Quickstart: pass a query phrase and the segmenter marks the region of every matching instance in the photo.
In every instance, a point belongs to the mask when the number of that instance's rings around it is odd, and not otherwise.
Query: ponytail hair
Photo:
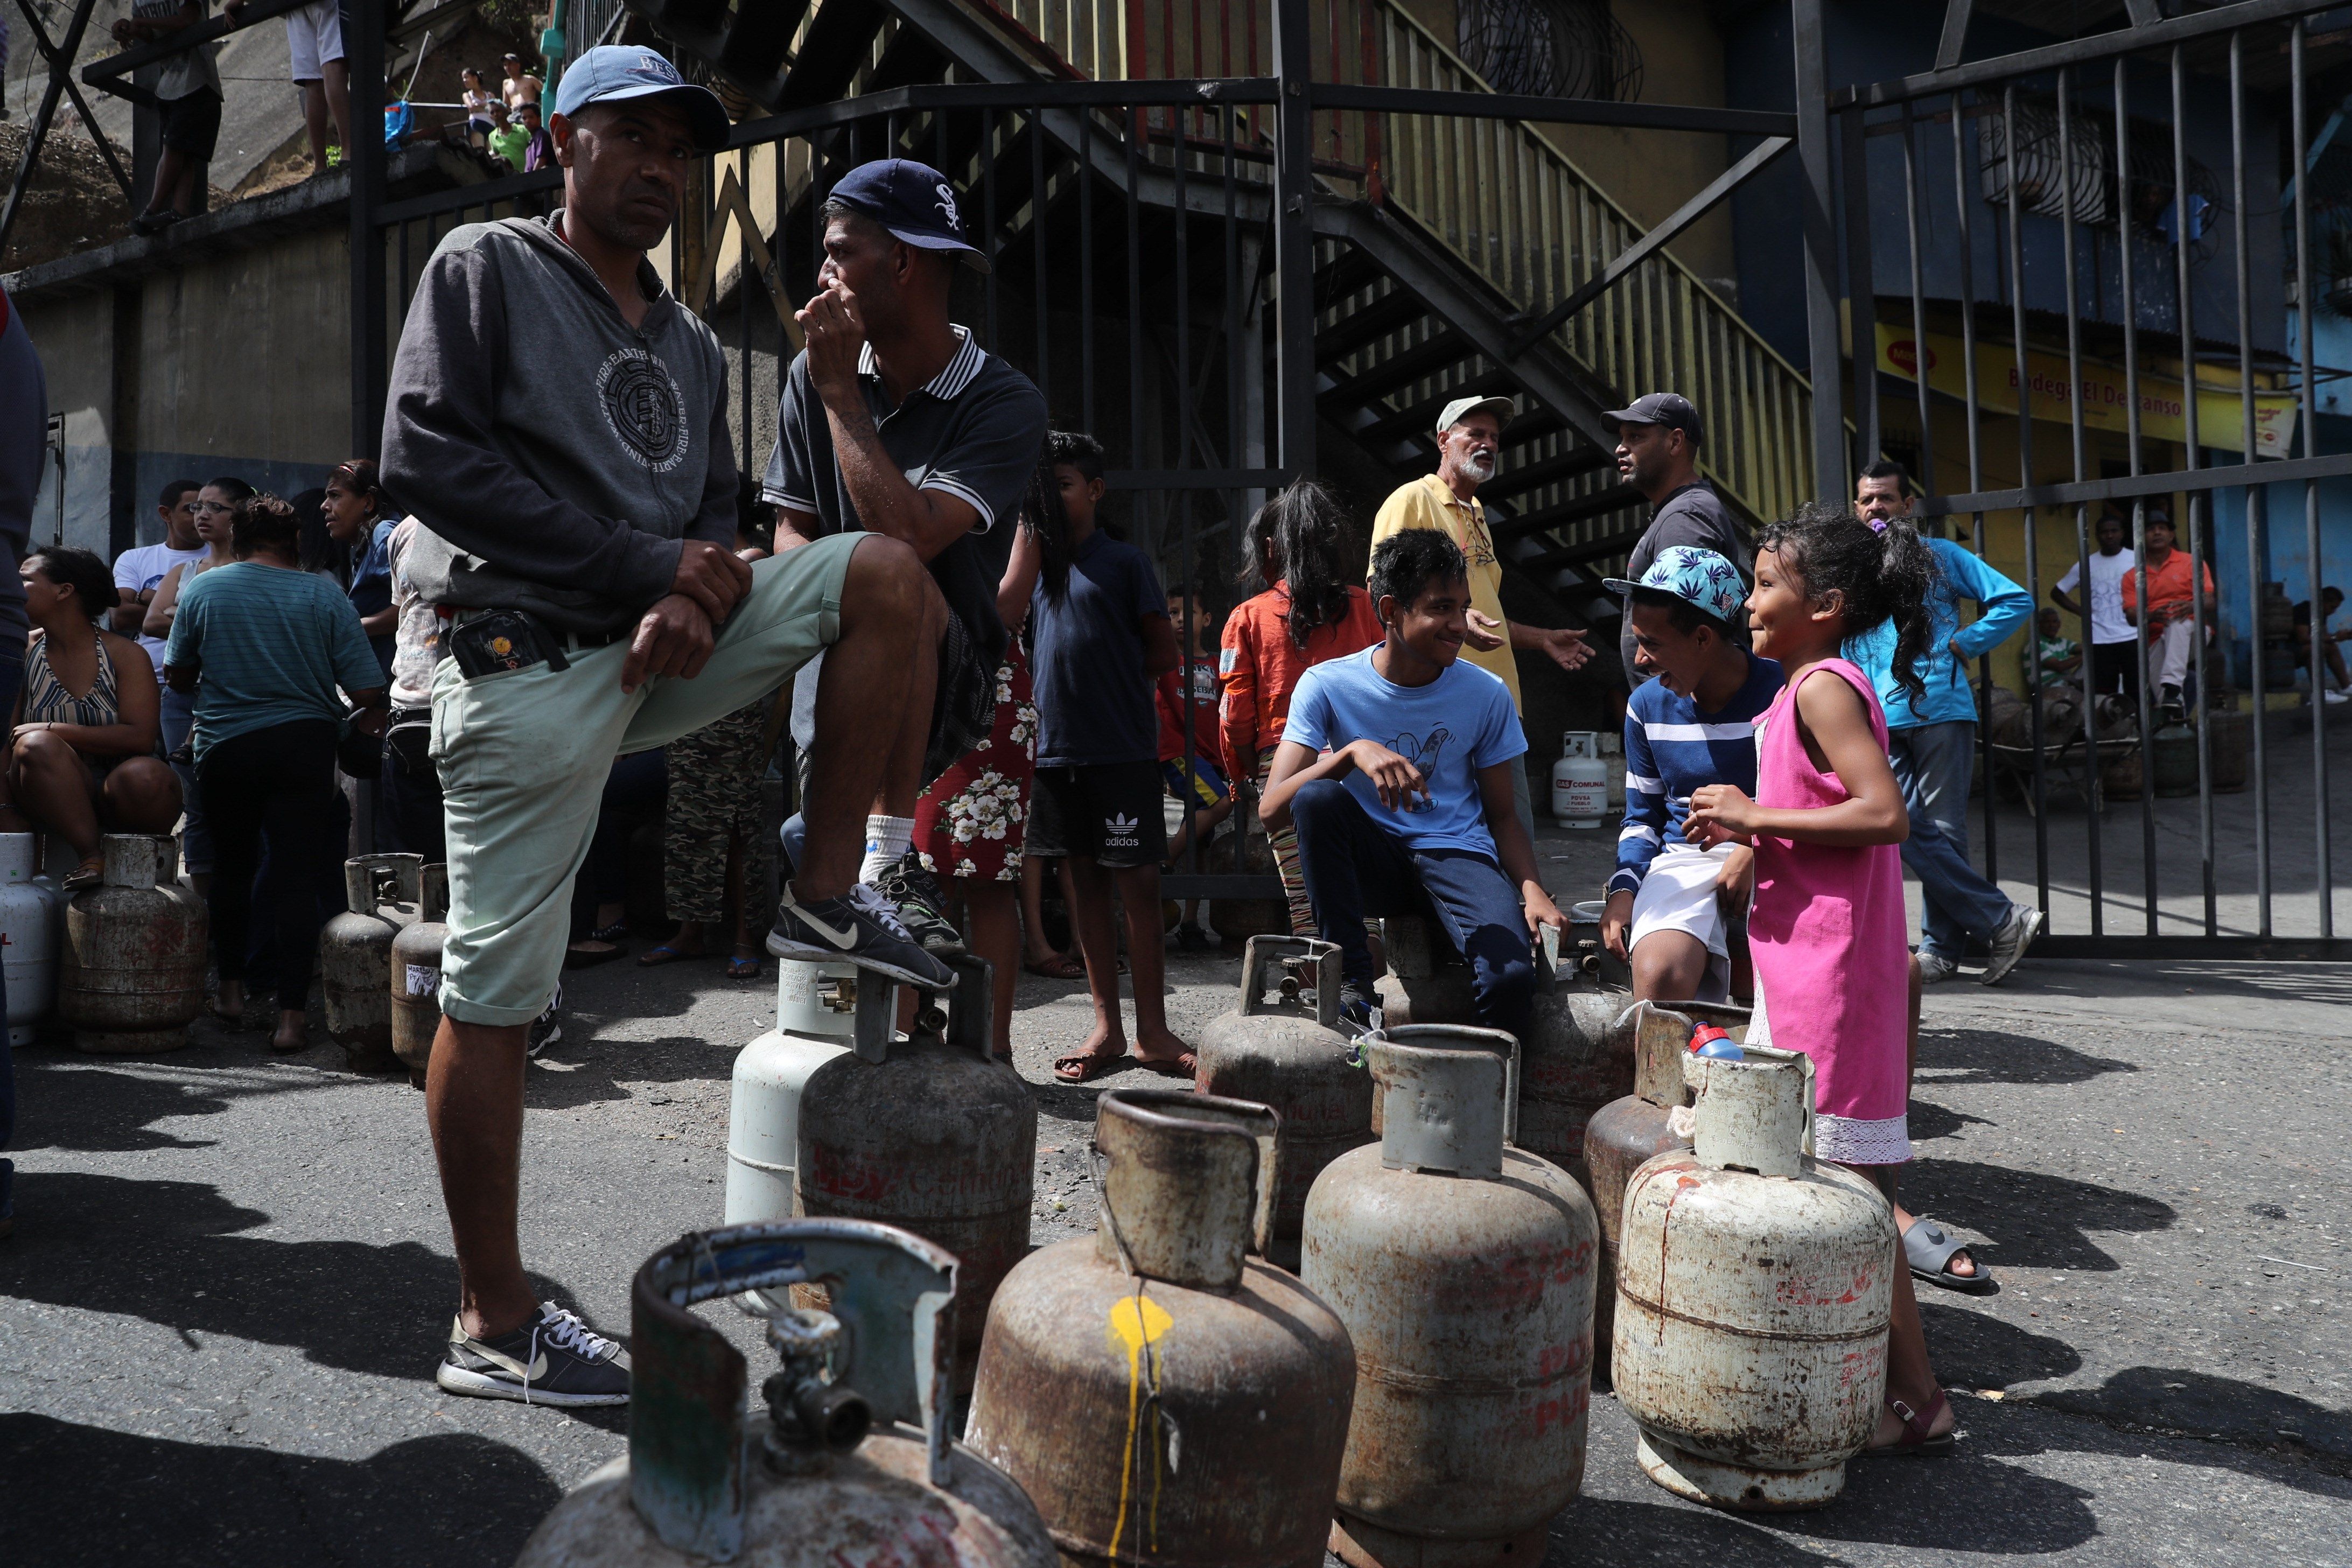
[[[1897,637],[1891,672],[1914,702],[1925,698],[1926,685],[1916,668],[1930,648],[1932,638],[1931,595],[1942,590],[1939,569],[1930,546],[1907,519],[1867,524],[1840,503],[1814,502],[1801,506],[1786,519],[1765,526],[1758,549],[1772,551],[1790,565],[1809,600],[1819,602],[1832,594],[1839,595],[1843,637],[1867,633],[1884,622],[1893,622]]]
[[[1041,560],[1040,583],[1049,603],[1059,605],[1066,596],[1073,552],[1068,519],[1060,493],[1054,454],[1049,447],[1033,471],[1020,510],[1020,527],[1039,543]]]
[[[1294,645],[1303,650],[1314,630],[1339,622],[1347,615],[1347,563],[1353,534],[1345,510],[1328,489],[1310,479],[1298,479],[1279,492],[1255,513],[1244,534],[1245,574],[1255,574],[1259,558],[1270,548],[1290,597],[1286,626]]]

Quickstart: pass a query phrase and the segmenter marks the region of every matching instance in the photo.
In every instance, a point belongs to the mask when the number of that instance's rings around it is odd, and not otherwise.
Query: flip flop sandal
[[[1065,954],[1055,954],[1052,959],[1036,962],[1024,962],[1022,967],[1024,972],[1040,977],[1059,981],[1083,980],[1085,976],[1084,965]]]
[[[1885,1402],[1886,1407],[1897,1415],[1904,1427],[1904,1436],[1891,1444],[1865,1447],[1857,1458],[1942,1457],[1956,1450],[1958,1436],[1957,1426],[1940,1434],[1929,1435],[1935,1420],[1948,1408],[1948,1398],[1940,1388],[1923,1410],[1915,1413],[1906,1402],[1890,1396]]]
[[[1197,1058],[1195,1053],[1187,1051],[1173,1058],[1135,1058],[1136,1064],[1155,1074],[1188,1079],[1195,1079],[1197,1072]]]
[[[626,942],[630,929],[625,920],[591,931],[585,940],[596,941],[618,944]]]
[[[760,978],[762,971],[761,960],[738,954],[729,956],[725,972],[727,978],[738,980],[748,980]]]
[[[1903,1250],[1913,1277],[1959,1293],[1977,1295],[1990,1294],[1999,1287],[1969,1244],[1952,1236],[1935,1221],[1921,1215],[1903,1236]],[[1949,1259],[1960,1250],[1969,1250],[1979,1270],[1972,1276],[1959,1276],[1949,1269]]]
[[[568,970],[593,967],[612,962],[623,956],[623,950],[615,946],[600,952],[583,950],[577,947],[567,947],[562,966]],[[588,940],[609,940],[591,936]]]
[[[59,886],[63,890],[73,891],[98,885],[102,879],[103,862],[101,856],[92,856],[81,861],[60,879]]]
[[[1052,1065],[1056,1080],[1069,1084],[1083,1084],[1118,1068],[1128,1058],[1124,1048],[1113,1054],[1100,1050],[1075,1053],[1059,1058]],[[1073,1065],[1077,1068],[1075,1072],[1064,1070]]]
[[[678,962],[702,960],[715,955],[706,952],[688,952],[662,942],[638,956],[635,963],[642,967],[657,967]],[[597,940],[612,940],[607,937]]]

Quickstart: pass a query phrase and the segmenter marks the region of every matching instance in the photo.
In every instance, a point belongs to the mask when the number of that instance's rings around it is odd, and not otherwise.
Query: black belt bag
[[[431,777],[435,767],[429,753],[431,729],[431,710],[429,707],[394,707],[383,742],[384,750],[401,776],[411,778]]]

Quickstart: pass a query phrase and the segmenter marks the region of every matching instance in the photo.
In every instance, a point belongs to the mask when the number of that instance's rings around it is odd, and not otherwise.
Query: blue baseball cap
[[[646,47],[608,44],[591,48],[562,72],[552,110],[570,119],[590,105],[666,96],[687,116],[696,145],[703,151],[721,151],[728,142],[731,124],[718,96],[707,88],[685,81],[670,60]]]
[[[1696,547],[1676,545],[1664,549],[1638,582],[1622,579],[1604,579],[1603,586],[1612,592],[1625,595],[1637,586],[1674,595],[1726,625],[1736,625],[1748,595],[1737,567],[1719,552]]]
[[[829,197],[881,224],[897,238],[918,248],[953,253],[959,260],[984,274],[991,270],[986,257],[971,243],[953,187],[939,171],[914,160],[886,158],[854,167],[828,194]]]

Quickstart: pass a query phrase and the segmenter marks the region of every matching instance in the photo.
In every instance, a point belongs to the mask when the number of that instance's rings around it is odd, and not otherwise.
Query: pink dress
[[[1834,847],[1759,835],[1748,936],[1758,990],[1758,1018],[1770,1045],[1807,1054],[1815,1065],[1815,1154],[1825,1161],[1868,1165],[1901,1163],[1912,1158],[1906,1126],[1907,930],[1897,846]],[[1836,775],[1813,766],[1800,734],[1794,705],[1801,679],[1843,678],[1863,695],[1881,749],[1888,737],[1871,680],[1844,658],[1823,661],[1782,690],[1758,725],[1758,804],[1774,809],[1825,808],[1851,798]]]

